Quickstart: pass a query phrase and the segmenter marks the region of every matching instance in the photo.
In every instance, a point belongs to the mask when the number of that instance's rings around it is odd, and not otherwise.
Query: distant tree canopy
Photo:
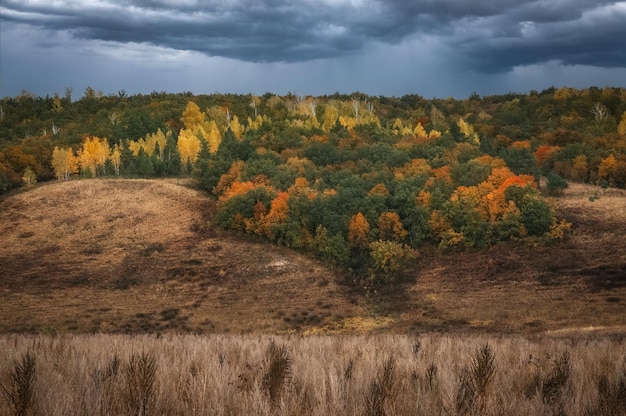
[[[604,87],[581,90],[566,88],[500,96],[474,96],[464,100],[423,98],[416,95],[400,97],[369,97],[361,93],[318,97],[220,94],[206,95],[155,93],[147,95],[106,95],[89,88],[81,99],[72,102],[71,94],[37,97],[27,93],[0,100],[0,191],[52,179],[69,180],[73,175],[143,177],[190,175],[218,200],[217,224],[256,235],[287,246],[313,252],[325,259],[355,268],[360,261],[375,273],[399,273],[406,265],[400,258],[413,258],[421,246],[429,243],[445,249],[485,247],[503,241],[562,237],[563,224],[537,188],[543,176],[550,194],[559,195],[570,180],[626,188],[626,89]]]

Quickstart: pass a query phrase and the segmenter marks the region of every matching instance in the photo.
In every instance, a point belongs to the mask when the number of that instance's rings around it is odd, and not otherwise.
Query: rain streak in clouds
[[[603,85],[626,86],[626,2],[594,0],[478,0],[470,2],[465,0],[328,0],[316,1],[252,0],[248,1],[88,0],[3,0],[1,7],[1,96],[15,94],[24,89],[43,94],[86,85],[110,91],[148,92],[152,90],[207,92],[264,92],[318,94],[359,91],[371,94],[398,95],[413,93],[434,96],[463,96],[475,91],[484,94],[540,89],[561,83],[577,86]]]

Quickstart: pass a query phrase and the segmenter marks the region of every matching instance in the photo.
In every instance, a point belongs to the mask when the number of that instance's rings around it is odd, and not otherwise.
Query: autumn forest
[[[205,95],[154,93],[147,95],[105,95],[88,87],[82,98],[73,101],[70,88],[64,96],[36,97],[26,93],[0,101],[0,191],[50,180],[65,181],[80,177],[193,177],[199,186],[217,199],[216,225],[265,238],[278,244],[311,252],[327,261],[356,270],[366,268],[372,279],[386,278],[405,269],[423,245],[433,245],[442,249],[484,248],[501,241],[530,241],[546,243],[563,237],[570,224],[559,216],[544,195],[558,195],[567,185],[567,180],[624,188],[626,184],[626,90],[606,87],[581,90],[566,88],[527,93],[482,97],[475,94],[467,99],[425,99],[417,95],[397,97],[370,97],[359,93],[319,97],[263,95]]]

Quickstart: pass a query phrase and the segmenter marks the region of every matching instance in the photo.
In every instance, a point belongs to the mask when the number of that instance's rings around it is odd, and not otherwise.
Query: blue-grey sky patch
[[[566,73],[571,86],[626,86],[626,1],[584,0],[330,0],[128,0],[3,0],[0,10],[0,96],[14,95],[24,89],[43,96],[70,87],[81,90],[86,84],[110,94],[122,89],[131,93],[156,91],[229,92],[293,92],[316,95],[357,91],[378,95],[421,94],[427,96],[464,96],[474,91],[485,94],[541,89],[564,82],[561,74]],[[542,83],[537,79],[536,72],[544,71]]]

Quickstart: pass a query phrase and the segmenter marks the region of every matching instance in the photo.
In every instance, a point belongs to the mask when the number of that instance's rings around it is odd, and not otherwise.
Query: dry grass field
[[[0,360],[0,383],[7,392],[18,392],[13,400],[4,400],[0,393],[0,414],[87,415],[355,415],[373,416],[394,415],[526,415],[621,416],[626,410],[626,368],[624,340],[589,337],[570,338],[551,335],[535,336],[495,336],[457,334],[317,336],[203,335],[96,335],[5,335],[0,337],[0,350],[8,352]]]
[[[555,202],[562,216],[574,225],[564,240],[557,245],[537,247],[503,244],[485,251],[442,254],[424,248],[414,277],[391,288],[369,293],[350,285],[341,273],[307,256],[280,247],[213,229],[214,202],[179,181],[127,180],[99,179],[47,184],[0,199],[0,333],[135,333],[139,332],[236,333],[304,333],[308,334],[449,331],[472,331],[507,333],[576,332],[626,333],[626,193],[573,183]]]

